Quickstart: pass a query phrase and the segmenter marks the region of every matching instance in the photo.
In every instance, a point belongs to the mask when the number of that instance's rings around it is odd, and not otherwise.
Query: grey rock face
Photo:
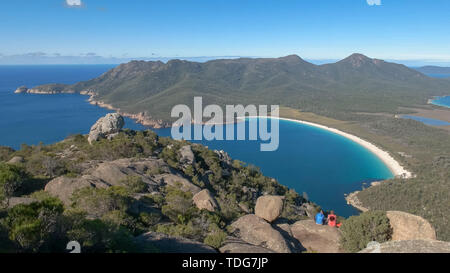
[[[181,156],[181,160],[180,160],[182,164],[186,164],[191,165],[194,163],[195,163],[195,157],[190,145],[186,145],[186,146],[181,147],[180,152]]]
[[[71,197],[75,190],[87,187],[97,187],[104,188],[112,186],[123,186],[122,182],[129,176],[133,176],[141,178],[143,182],[147,184],[150,189],[158,187],[158,182],[154,181],[148,172],[156,168],[166,172],[170,171],[169,166],[160,159],[150,158],[141,160],[129,159],[121,159],[113,161],[100,163],[93,166],[85,171],[81,177],[73,178],[62,176],[54,179],[46,185],[45,190],[51,194],[60,198],[64,204],[69,205],[71,204]]]
[[[405,212],[397,211],[389,211],[386,213],[389,220],[390,224],[393,229],[392,239],[393,241],[408,240],[427,239],[436,240],[436,234],[435,230],[428,221],[421,217],[411,214]]]
[[[302,220],[297,222],[290,226],[290,230],[292,233],[293,237],[297,239],[307,250],[322,253],[338,253],[343,251],[340,247],[340,240],[341,236],[340,231],[336,228],[325,225],[318,225],[312,220]]]
[[[231,225],[233,232],[237,234],[238,237],[249,244],[263,247],[269,249],[278,253],[290,253],[292,252],[287,242],[280,232],[275,229],[268,223],[264,220],[253,214],[247,214],[249,215],[242,216]]]
[[[183,191],[188,192],[188,191],[195,195],[201,191],[200,187],[197,186],[192,183],[187,179],[177,175],[171,174],[165,174],[161,176],[161,179],[163,183],[170,186],[179,188]]]
[[[283,198],[282,196],[278,196],[266,195],[267,196],[262,196],[258,198],[255,206],[255,214],[259,217],[263,218],[269,222],[273,221],[279,217],[283,209]]]
[[[116,113],[111,113],[103,117],[98,120],[91,128],[89,135],[88,140],[90,144],[102,138],[111,138],[120,131],[123,127],[125,122],[123,118],[120,114]]]
[[[216,210],[218,207],[218,205],[215,199],[208,189],[204,189],[193,196],[193,201],[199,210],[205,209],[212,212]]]

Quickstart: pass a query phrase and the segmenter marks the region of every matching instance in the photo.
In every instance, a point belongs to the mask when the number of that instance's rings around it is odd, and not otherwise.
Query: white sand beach
[[[290,121],[308,125],[323,129],[345,137],[353,141],[369,150],[384,162],[394,175],[395,177],[404,178],[409,178],[413,177],[412,173],[408,171],[403,167],[387,152],[381,149],[373,144],[354,135],[341,131],[337,129],[314,123],[300,120],[278,117],[277,119]],[[259,116],[262,118],[274,118],[276,117],[264,116]],[[258,118],[255,116],[251,116],[248,118]]]

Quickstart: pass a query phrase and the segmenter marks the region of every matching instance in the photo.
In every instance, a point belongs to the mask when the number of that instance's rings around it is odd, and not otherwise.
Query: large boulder
[[[340,240],[341,236],[340,232],[337,228],[324,225],[318,225],[312,220],[301,220],[291,225],[290,229],[294,238],[296,238],[307,250],[312,252],[327,253],[338,253],[343,251],[340,247]]]
[[[174,237],[170,236],[160,233],[152,232],[148,232],[137,237],[136,240],[142,251],[155,251],[163,253],[216,253],[218,252],[209,246],[196,241],[180,237]]]
[[[372,244],[368,247],[360,251],[359,253],[450,253],[450,242],[446,242],[434,240],[425,240],[411,240],[395,241],[391,241],[379,244]]]
[[[197,208],[201,210],[204,209],[212,212],[216,210],[218,207],[218,205],[215,199],[208,189],[204,189],[199,192],[193,196],[193,201]]]
[[[277,253],[272,250],[263,247],[250,244],[247,243],[240,239],[233,237],[228,237],[221,248],[218,250],[222,253]]]
[[[46,185],[44,190],[50,194],[59,198],[65,205],[69,205],[72,203],[71,200],[72,195],[76,190],[87,187],[102,187],[104,188],[109,186],[97,178],[89,175],[85,175],[78,178],[71,178],[64,176],[59,177],[52,180]]]
[[[117,134],[123,127],[125,123],[123,118],[120,114],[116,113],[109,113],[104,117],[100,118],[91,128],[88,139],[89,143],[93,144],[92,143],[102,138],[107,138],[112,135]]]
[[[243,216],[231,224],[232,232],[236,234],[239,238],[246,242],[250,244],[267,248],[275,252],[280,253],[290,253],[292,252],[287,241],[284,238],[280,232],[276,230],[268,223],[264,220],[253,214],[250,214]]]
[[[266,195],[258,198],[256,202],[255,208],[255,212],[256,216],[260,217],[268,221],[268,222],[272,222],[273,221],[279,217],[283,209],[283,197],[281,196]]]
[[[392,239],[394,241],[406,240],[410,240],[427,239],[436,240],[436,234],[435,230],[428,221],[419,216],[399,211],[387,211],[387,217],[389,218],[390,224],[393,230]]]
[[[191,165],[195,162],[195,156],[192,150],[190,145],[186,145],[182,147],[181,147],[180,151],[181,157],[180,161],[182,164],[186,164]]]

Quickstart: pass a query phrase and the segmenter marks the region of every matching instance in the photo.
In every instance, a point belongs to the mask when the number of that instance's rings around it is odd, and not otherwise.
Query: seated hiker
[[[316,224],[321,225],[323,225],[323,222],[325,217],[323,211],[321,210],[320,212],[316,214],[315,219]]]
[[[329,226],[334,227],[336,226],[337,222],[337,218],[335,214],[334,215],[334,211],[330,211],[329,215],[328,213],[327,221]]]

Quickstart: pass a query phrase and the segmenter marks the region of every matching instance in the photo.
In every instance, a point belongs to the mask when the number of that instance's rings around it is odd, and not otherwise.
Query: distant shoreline
[[[431,104],[437,106],[448,108],[450,108],[450,106],[448,105],[437,103],[436,104],[436,100],[447,97],[450,97],[450,95],[446,95],[444,96],[435,96],[431,99],[428,100],[428,104]]]

